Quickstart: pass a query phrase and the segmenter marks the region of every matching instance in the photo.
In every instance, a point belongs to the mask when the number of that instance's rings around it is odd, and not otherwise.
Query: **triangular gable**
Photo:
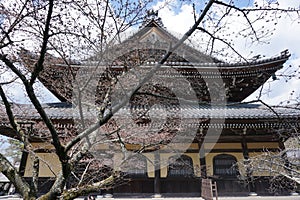
[[[134,41],[134,42],[149,43],[149,45],[155,45],[149,47],[154,49],[156,48],[156,44],[160,43],[161,44],[166,44],[163,46],[172,46],[176,44],[179,40],[179,39],[170,33],[163,27],[153,19],[136,33],[121,43],[123,44]],[[204,63],[211,63],[220,62],[220,61],[213,57],[209,56],[186,44],[182,44],[176,52],[178,53],[179,51],[179,55],[184,57],[187,61],[191,62]]]

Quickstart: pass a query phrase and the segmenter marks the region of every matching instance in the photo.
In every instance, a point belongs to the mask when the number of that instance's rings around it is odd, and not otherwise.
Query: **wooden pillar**
[[[160,178],[160,155],[156,150],[155,155],[155,161],[154,159],[155,166],[155,170],[154,187],[154,197],[158,198],[161,197],[161,193]]]
[[[33,164],[33,171],[32,184],[33,188],[35,188],[38,193],[39,190],[39,166],[40,166],[39,162],[39,158],[35,155],[32,156]]]
[[[200,186],[201,184],[200,190],[200,194],[202,194],[202,179],[206,179],[207,177],[207,170],[205,154],[204,141],[204,139],[202,139],[198,141],[199,154],[200,160],[200,169],[201,173]],[[200,127],[200,134],[202,137],[203,133],[203,127]]]
[[[207,171],[206,162],[205,155],[205,151],[204,147],[202,148],[201,149],[201,145],[199,151],[200,160],[201,176],[202,178],[206,178],[207,176]]]
[[[249,194],[249,195],[254,196],[256,196],[257,195],[255,187],[255,183],[253,179],[252,172],[247,165],[248,165],[249,153],[247,145],[246,136],[247,130],[245,127],[243,130],[242,140],[242,144],[241,142],[243,152],[243,156],[245,160],[244,163],[246,166],[246,176],[248,184]]]
[[[22,154],[19,170],[19,174],[22,176],[24,176],[26,168],[26,165],[28,157],[28,152],[24,150],[23,149]]]
[[[203,144],[204,140],[205,139],[200,139],[202,140],[199,140],[198,144],[199,152],[200,162],[201,176],[202,178],[206,178],[207,176],[207,169],[206,164],[205,153],[204,142]],[[199,132],[200,132],[200,136],[204,135],[203,134],[203,127],[200,127]]]
[[[206,162],[205,153],[204,142],[203,144],[204,140],[205,139],[201,139],[203,140],[198,142],[199,149],[200,165],[201,174],[201,178],[207,178],[207,169]],[[203,133],[203,129],[201,126],[200,132],[201,136]]]
[[[201,149],[201,145],[204,143],[200,143],[200,141],[198,144],[199,148],[200,164],[201,175],[200,184],[201,188],[200,186],[200,194],[202,194],[202,180],[207,178],[207,169],[206,164],[205,153],[204,144],[203,146]]]

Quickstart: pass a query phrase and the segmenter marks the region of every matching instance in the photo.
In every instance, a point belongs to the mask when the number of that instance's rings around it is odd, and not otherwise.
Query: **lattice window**
[[[237,161],[235,157],[231,155],[226,154],[222,154],[214,157],[213,161],[214,171],[214,175],[225,176],[229,176],[233,177],[238,175],[239,174],[237,164],[236,166]]]
[[[172,157],[169,159],[168,176],[189,176],[194,176],[193,162],[191,158],[185,155],[182,155],[182,156],[178,158],[176,157]]]
[[[127,160],[125,164],[121,167],[123,171],[127,175],[131,177],[143,177],[147,176],[147,158],[142,155],[136,155]]]

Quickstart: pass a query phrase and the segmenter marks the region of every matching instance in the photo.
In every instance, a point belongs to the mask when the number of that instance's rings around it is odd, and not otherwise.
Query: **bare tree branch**
[[[43,65],[45,58],[45,54],[46,56],[48,42],[49,38],[50,24],[53,11],[54,4],[54,0],[49,0],[49,6],[47,14],[47,20],[46,18],[45,28],[43,34],[43,41],[40,54],[38,61],[35,66],[34,70],[31,77],[30,83],[32,86],[41,71],[43,70]]]

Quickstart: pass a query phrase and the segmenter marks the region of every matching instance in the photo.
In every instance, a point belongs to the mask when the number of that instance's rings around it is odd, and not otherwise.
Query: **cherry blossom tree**
[[[120,144],[122,151],[124,147],[124,142],[118,129],[111,129],[111,118],[130,100],[153,101],[136,95],[140,93],[145,94],[143,88],[165,61],[186,41],[196,34],[201,34],[203,39],[200,44],[205,52],[221,59],[234,54],[237,60],[249,61],[249,59],[237,51],[231,37],[226,37],[230,34],[248,40],[252,43],[263,42],[272,35],[272,28],[268,28],[261,24],[263,22],[276,24],[276,20],[283,15],[289,15],[299,20],[298,16],[299,8],[281,8],[275,1],[256,1],[253,6],[240,7],[233,1],[224,1],[210,0],[198,8],[195,1],[194,24],[176,43],[169,46],[166,52],[159,55],[159,60],[151,70],[141,76],[138,83],[132,85],[124,79],[120,87],[124,95],[119,96],[118,102],[112,105],[111,98],[112,89],[125,75],[114,76],[107,72],[99,84],[103,89],[97,103],[97,115],[94,121],[87,121],[82,117],[81,98],[84,94],[80,88],[95,82],[91,77],[73,84],[67,77],[74,77],[77,71],[70,67],[83,61],[96,62],[99,57],[103,60],[107,59],[105,52],[109,52],[110,47],[119,45],[124,39],[121,33],[127,30],[135,28],[143,23],[147,12],[152,6],[153,1],[121,1],[115,0],[109,1],[87,0],[82,1],[44,0],[4,0],[0,2],[1,27],[0,44],[0,57],[3,74],[10,73],[14,75],[3,79],[0,86],[0,95],[2,99],[4,112],[1,116],[11,128],[11,135],[22,143],[24,149],[29,155],[33,164],[33,170],[32,185],[28,184],[20,174],[17,169],[4,155],[0,153],[0,170],[12,183],[24,199],[54,199],[59,198],[70,199],[106,188],[112,187],[124,178],[116,171],[100,171],[99,179],[91,179],[90,172],[103,164],[93,159],[87,142],[93,138],[93,131],[100,129],[106,129],[107,133],[105,138]],[[50,141],[59,160],[61,172],[55,177],[55,181],[49,192],[37,198],[38,182],[38,162],[39,158],[29,140],[28,134],[32,131],[30,126],[18,123],[15,116],[14,109],[3,87],[17,81],[24,86],[25,92],[41,120],[37,128],[45,132],[45,137]],[[66,67],[65,86],[79,88],[76,92],[69,96],[71,101],[79,107],[79,117],[78,128],[69,130],[57,128],[45,111],[38,97],[35,86],[40,79],[51,70],[51,65],[62,65]],[[242,19],[243,26],[235,32],[228,32],[227,27],[236,22],[228,20],[233,18]],[[164,143],[169,136],[162,134],[162,140],[153,141],[149,144],[144,144],[140,151],[149,146],[156,148],[158,144]],[[171,95],[162,92],[158,95],[161,101],[169,100],[176,101]],[[141,64],[132,57],[133,62],[128,64],[128,71]],[[75,177],[78,183],[66,188],[70,177]],[[77,173],[76,168],[83,167],[82,173]],[[121,56],[114,60],[117,64]],[[156,89],[149,87],[150,93]],[[176,120],[172,120],[170,124],[176,124]],[[122,46],[121,51],[125,51],[126,47]],[[70,137],[61,137],[64,135],[70,135]],[[130,159],[130,154],[125,158]],[[115,137],[109,137],[116,133]],[[81,167],[79,163],[84,163]]]

